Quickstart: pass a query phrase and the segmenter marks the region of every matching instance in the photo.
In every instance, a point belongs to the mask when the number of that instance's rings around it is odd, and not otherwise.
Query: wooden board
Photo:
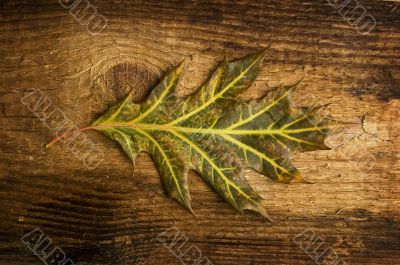
[[[31,230],[39,228],[77,264],[195,264],[197,254],[216,264],[333,264],[332,257],[338,256],[337,264],[400,264],[400,165],[399,161],[400,73],[400,6],[390,1],[359,1],[376,20],[376,27],[368,35],[361,35],[326,1],[218,1],[88,0],[107,20],[107,27],[100,33],[94,36],[57,1],[1,0],[0,5],[0,228],[0,264],[44,264],[19,239]],[[326,141],[333,150],[293,154],[294,162],[305,178],[315,183],[286,185],[273,182],[249,171],[248,176],[250,183],[262,196],[273,223],[254,213],[239,214],[223,201],[193,172],[189,179],[193,206],[197,219],[164,194],[154,165],[146,153],[139,156],[135,170],[117,145],[96,132],[87,132],[88,139],[104,158],[98,166],[89,170],[83,161],[65,145],[59,144],[47,150],[43,146],[56,135],[55,127],[60,125],[55,115],[43,122],[28,108],[36,100],[28,95],[40,90],[49,106],[38,111],[48,115],[51,110],[61,111],[70,123],[78,127],[86,126],[133,88],[137,100],[141,100],[167,69],[186,59],[184,74],[180,89],[182,95],[190,93],[209,76],[210,71],[226,55],[232,60],[270,45],[262,74],[256,84],[243,96],[253,98],[261,95],[271,87],[305,78],[295,94],[295,105],[302,106],[329,104],[327,111],[331,116],[345,123],[345,128]],[[168,245],[177,232],[188,239],[180,250],[192,250],[180,259],[176,257],[179,244],[172,245],[173,252],[161,243],[165,239]],[[318,240],[307,248],[309,239]]]

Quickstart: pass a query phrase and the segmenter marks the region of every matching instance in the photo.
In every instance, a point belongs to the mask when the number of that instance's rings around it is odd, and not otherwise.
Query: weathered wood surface
[[[173,225],[188,237],[187,246],[194,245],[215,264],[317,264],[292,238],[308,228],[325,240],[318,253],[330,247],[348,264],[400,264],[399,130],[400,104],[400,8],[390,1],[360,1],[377,20],[376,28],[368,35],[360,35],[325,1],[128,1],[89,1],[108,19],[108,25],[100,35],[92,35],[56,1],[4,1],[0,2],[0,125],[0,264],[43,264],[19,240],[24,234],[38,227],[77,264],[181,264],[177,258],[157,241],[157,235]],[[238,214],[194,174],[190,174],[190,186],[196,218],[165,196],[153,164],[147,154],[140,155],[135,170],[117,145],[94,131],[86,134],[104,156],[104,161],[91,171],[61,143],[46,151],[43,145],[56,135],[22,103],[21,99],[38,87],[78,128],[86,125],[133,88],[139,101],[166,70],[186,58],[186,67],[180,90],[183,95],[194,89],[208,76],[210,70],[225,54],[232,59],[271,45],[260,80],[245,96],[256,97],[271,87],[296,81],[304,75],[304,79],[295,95],[296,105],[330,104],[327,109],[331,116],[346,123],[346,128],[326,141],[334,149],[293,155],[295,163],[307,179],[316,184],[276,184],[249,171],[249,182],[266,200],[265,205],[274,222],[270,222],[255,213]],[[330,264],[322,258],[320,264]]]

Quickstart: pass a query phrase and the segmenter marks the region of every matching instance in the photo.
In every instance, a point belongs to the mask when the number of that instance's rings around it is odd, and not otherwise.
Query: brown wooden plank
[[[359,35],[327,1],[224,1],[143,1],[89,1],[108,21],[107,27],[98,35],[92,35],[56,1],[42,0],[33,2],[20,0],[11,1],[1,0],[0,5],[0,152],[0,264],[43,264],[19,239],[37,226],[77,264],[183,264],[156,239],[161,232],[176,226],[189,240],[185,247],[195,246],[215,264],[317,264],[293,239],[308,228],[324,240],[317,254],[331,247],[346,264],[399,264],[400,256],[399,142],[400,92],[400,9],[394,1],[359,1],[378,22],[375,28],[369,35]],[[137,100],[142,99],[165,71],[186,58],[186,64],[180,90],[181,95],[189,93],[208,77],[210,70],[226,55],[232,59],[270,46],[263,71],[257,83],[244,96],[250,98],[258,97],[271,87],[304,79],[295,95],[295,105],[330,104],[326,111],[333,117],[348,124],[345,130],[327,140],[333,150],[293,154],[294,162],[307,179],[316,183],[286,185],[274,183],[248,171],[249,182],[266,200],[265,205],[274,223],[254,213],[239,214],[223,201],[193,172],[190,176],[190,186],[196,219],[164,194],[154,165],[146,154],[140,155],[135,169],[117,146],[99,133],[89,132],[86,136],[104,156],[103,162],[93,170],[88,170],[82,161],[73,155],[65,145],[59,144],[48,150],[43,145],[55,136],[55,132],[38,119],[20,100],[39,88],[52,103],[50,107],[61,110],[75,126],[81,127],[89,124],[112,104],[119,100],[133,87]],[[329,264],[328,259],[321,258],[321,264]]]

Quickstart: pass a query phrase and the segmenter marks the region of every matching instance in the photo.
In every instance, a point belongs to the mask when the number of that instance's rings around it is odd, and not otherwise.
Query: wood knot
[[[134,102],[138,102],[143,101],[151,89],[151,88],[155,86],[159,78],[158,74],[147,68],[141,64],[124,62],[124,63],[117,64],[104,71],[104,74],[95,80],[93,88],[92,99],[92,115],[97,116],[105,111],[111,106],[122,100],[128,93],[132,91],[132,95]]]
[[[147,94],[150,89],[154,86],[158,79],[157,74],[152,72],[147,68],[141,65],[132,63],[122,63],[114,66],[105,73],[104,77],[105,85],[110,91],[117,100],[122,98],[131,91],[133,91],[133,100],[138,102],[143,100]]]

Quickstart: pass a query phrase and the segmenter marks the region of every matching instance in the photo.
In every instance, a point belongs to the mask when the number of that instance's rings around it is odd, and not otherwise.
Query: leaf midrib
[[[134,124],[114,123],[110,123],[106,125],[97,125],[92,128],[98,129],[119,128],[140,129],[152,131],[179,132],[191,134],[195,134],[195,133],[216,135],[220,136],[225,135],[280,135],[284,137],[288,136],[290,134],[297,134],[307,132],[318,131],[331,128],[328,126],[320,127],[316,126],[304,128],[294,129],[288,129],[283,127],[276,129],[266,128],[268,129],[233,129],[225,128],[221,129],[207,128],[193,128],[177,126],[171,126],[167,124],[152,124],[138,123]]]

